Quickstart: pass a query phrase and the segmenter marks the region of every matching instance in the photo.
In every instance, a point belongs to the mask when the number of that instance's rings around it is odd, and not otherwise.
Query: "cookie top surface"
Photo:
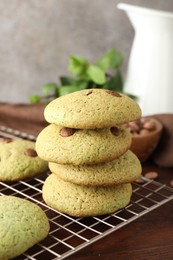
[[[0,140],[0,181],[12,181],[21,180],[34,177],[35,176],[46,171],[48,168],[48,163],[39,158],[35,150],[35,142],[30,141],[26,140],[18,140],[20,139],[13,140],[9,139]]]
[[[64,180],[81,185],[99,186],[103,186],[114,185],[125,183],[130,183],[136,180],[140,176],[142,169],[141,165],[138,159],[135,154],[133,154],[130,150],[118,158],[112,161],[107,163],[103,163],[95,165],[76,165],[78,166],[72,165],[65,165],[53,163],[50,162],[49,165],[50,171],[54,173],[58,176]]]
[[[102,89],[90,89],[86,90],[83,90],[71,93],[58,98],[50,102],[46,107],[44,111],[44,115],[46,120],[50,123],[54,123],[65,127],[76,128],[88,129],[101,128],[105,128],[114,126],[124,124],[128,122],[138,120],[141,116],[141,110],[136,102],[127,96],[122,94],[119,94],[113,91]]]
[[[35,244],[42,240],[48,235],[49,229],[49,223],[46,215],[39,206],[27,200],[12,196],[0,196],[0,259],[4,260],[13,258],[23,253]]]
[[[105,162],[110,161],[118,157],[128,150],[131,145],[131,135],[129,131],[126,127],[122,127],[117,128],[115,127],[111,128],[83,130],[77,129],[65,128],[54,124],[50,124],[50,125],[43,129],[40,133],[37,138],[36,145],[36,150],[40,158],[41,158],[47,161],[54,162],[62,164],[73,164],[77,165],[82,164],[93,164],[101,162]]]
[[[121,208],[125,207],[129,203],[132,193],[132,189],[131,184],[127,184],[117,185],[109,187],[97,187],[83,186],[64,181],[58,177],[54,174],[51,174],[45,181],[43,188],[43,198],[48,205],[53,208],[59,211],[75,217],[86,217],[91,216],[102,215],[112,213]]]

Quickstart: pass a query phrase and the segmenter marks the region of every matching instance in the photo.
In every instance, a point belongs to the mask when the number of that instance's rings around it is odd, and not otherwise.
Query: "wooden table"
[[[173,260],[173,200],[172,200],[129,224],[99,240],[70,256],[66,259],[83,260],[89,260],[93,259],[108,260],[114,259],[121,260]],[[43,117],[43,106],[32,106],[18,105],[0,104],[0,124],[33,134],[37,134],[46,124]],[[158,167],[151,162],[148,162],[143,165],[143,174],[149,171],[153,170],[157,171],[159,175],[157,181],[168,185],[173,178],[173,168],[164,168]]]
[[[172,260],[173,258],[173,200],[146,214],[133,222],[105,237],[68,258],[70,260],[74,259],[75,260],[79,259],[86,260],[96,259],[105,260],[111,260],[115,259],[120,260]],[[170,180],[173,179],[173,169],[157,168],[152,162],[148,162],[143,165],[143,171],[144,173],[151,170],[156,170],[159,174],[157,181],[162,183],[169,184]]]

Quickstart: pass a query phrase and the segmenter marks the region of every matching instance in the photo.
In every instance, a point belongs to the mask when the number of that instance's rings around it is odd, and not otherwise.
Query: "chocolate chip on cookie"
[[[119,136],[121,134],[121,130],[119,128],[115,127],[111,127],[111,129],[110,129],[112,134],[116,136]]]
[[[60,130],[60,135],[63,137],[68,137],[74,134],[76,130],[72,128],[67,128],[65,127]]]
[[[37,152],[33,149],[29,148],[25,150],[24,154],[31,157],[37,157]]]
[[[12,139],[8,138],[1,138],[0,141],[2,143],[9,143],[13,141]]]
[[[87,90],[82,93],[87,96],[91,94],[93,91],[91,90]]]
[[[107,90],[106,92],[111,95],[113,96],[120,97],[122,96],[120,94],[116,92],[111,90]]]

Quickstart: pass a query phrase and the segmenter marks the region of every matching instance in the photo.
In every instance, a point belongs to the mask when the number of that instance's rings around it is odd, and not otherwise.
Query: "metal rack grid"
[[[96,217],[78,218],[74,218],[52,209],[44,203],[41,192],[44,181],[50,172],[48,172],[36,178],[25,181],[22,181],[11,183],[12,184],[0,182],[0,195],[12,195],[27,199],[39,205],[47,215],[49,219],[51,229],[49,234],[46,239],[31,248],[23,254],[15,259],[22,260],[30,259],[34,260],[49,259],[63,259],[81,249],[122,227],[144,215],[169,201],[173,199],[173,189],[158,182],[142,177],[141,176],[142,182],[138,183],[138,182],[133,183],[133,191],[131,201],[127,207],[112,214]],[[8,137],[9,138],[21,138],[35,140],[35,137],[6,127],[0,127],[0,138]]]

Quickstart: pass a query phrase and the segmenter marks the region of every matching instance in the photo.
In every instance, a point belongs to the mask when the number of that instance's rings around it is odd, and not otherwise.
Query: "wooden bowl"
[[[142,162],[146,161],[156,148],[160,140],[163,128],[163,127],[162,123],[158,120],[152,117],[142,117],[141,120],[127,124],[129,129],[132,134],[132,142],[130,150],[135,153],[141,162]],[[134,129],[135,124],[137,125],[136,130]]]

